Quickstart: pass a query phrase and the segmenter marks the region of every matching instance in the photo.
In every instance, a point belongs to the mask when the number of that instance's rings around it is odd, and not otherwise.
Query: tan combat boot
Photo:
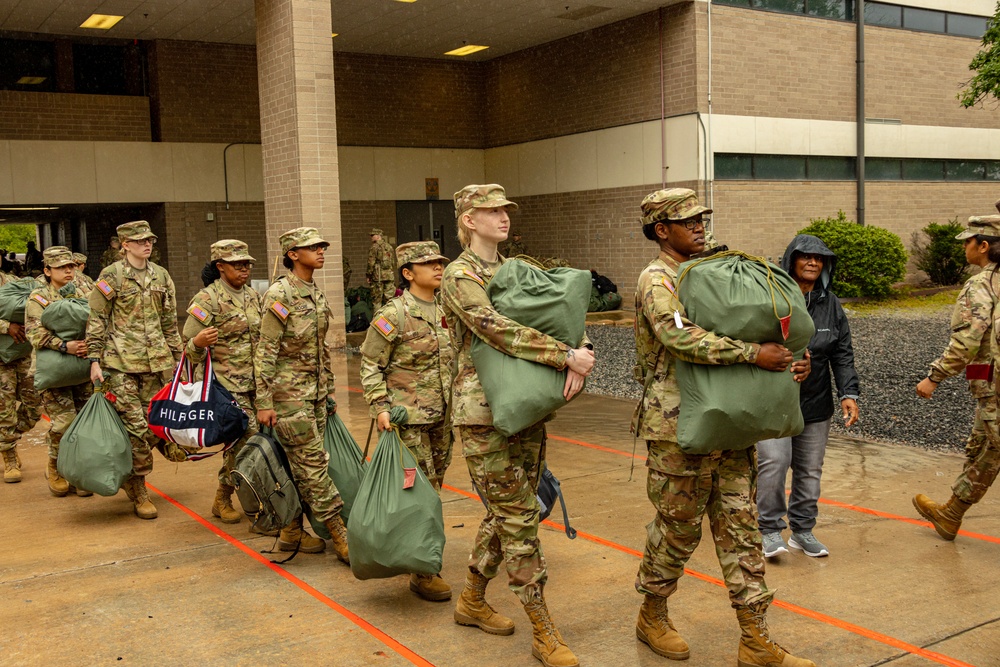
[[[932,523],[938,534],[945,540],[953,541],[959,531],[964,514],[971,508],[972,504],[964,502],[953,495],[944,505],[939,505],[923,494],[918,494],[913,499],[913,504],[919,514]]]
[[[525,605],[525,610],[532,624],[533,639],[532,644],[532,655],[543,663],[544,667],[579,667],[579,660],[568,647],[554,625],[543,597],[539,595],[537,599]]]
[[[53,496],[60,497],[66,496],[69,491],[69,484],[67,480],[60,475],[57,469],[57,463],[55,459],[48,458],[46,475],[49,489]]]
[[[324,540],[315,537],[303,530],[303,518],[301,514],[287,526],[281,530],[279,537],[278,546],[281,551],[289,552],[298,551],[304,553],[320,553],[325,550],[326,544]]]
[[[22,477],[20,469],[21,463],[15,447],[11,449],[2,452],[4,461],[4,483],[15,483],[20,482]]]
[[[446,601],[451,599],[452,593],[451,588],[439,575],[411,574],[409,584],[410,590],[422,598],[429,601]]]
[[[454,613],[454,619],[457,624],[477,627],[490,634],[505,636],[513,635],[515,628],[514,623],[511,619],[500,614],[488,604],[485,598],[485,594],[489,579],[477,572],[469,572],[463,591],[458,600]]]
[[[689,658],[689,646],[676,630],[668,615],[668,598],[660,596],[646,595],[640,610],[636,627],[636,632],[638,639],[647,644],[655,654],[674,660],[684,660]]]
[[[331,536],[331,544],[335,553],[340,561],[346,564],[350,564],[346,527],[343,522],[342,517],[338,515],[326,521],[324,524]]]
[[[129,496],[133,501],[135,514],[142,519],[155,519],[159,515],[149,497],[145,482],[145,476],[133,476],[125,484],[131,484],[132,492]]]
[[[93,492],[89,491],[85,489],[74,487],[71,486],[70,489],[74,491],[78,497],[89,497],[93,495]]]
[[[741,630],[741,636],[738,652],[738,667],[816,667],[814,662],[793,656],[771,640],[768,631],[765,612],[763,608],[757,611],[747,607],[742,607],[736,610]]]
[[[234,509],[231,497],[235,487],[219,484],[211,512],[224,523],[229,524],[235,524],[241,522],[241,513]]]

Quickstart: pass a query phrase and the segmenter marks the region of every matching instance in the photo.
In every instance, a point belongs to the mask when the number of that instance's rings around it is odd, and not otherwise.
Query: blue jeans
[[[792,471],[791,493],[788,500],[787,511],[788,524],[793,532],[811,531],[816,524],[822,469],[831,420],[805,424],[803,432],[798,436],[761,441],[757,443],[758,459],[757,500],[761,532],[779,532],[785,528],[786,502],[785,483],[789,467]]]

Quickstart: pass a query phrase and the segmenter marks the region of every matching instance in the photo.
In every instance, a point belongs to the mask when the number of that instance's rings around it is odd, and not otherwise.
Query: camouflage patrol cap
[[[486,184],[482,185],[470,184],[454,194],[455,211],[456,219],[471,208],[482,208],[511,207],[514,211],[518,208],[517,204],[507,199],[504,188],[497,184]]]
[[[699,204],[697,195],[693,190],[682,188],[672,188],[656,191],[646,196],[641,203],[642,218],[640,223],[644,226],[651,223],[686,220],[700,214],[713,212],[712,210]]]
[[[211,252],[211,261],[233,262],[246,261],[253,262],[257,261],[248,253],[248,245],[241,241],[233,239],[223,239],[212,244],[210,248]]]
[[[50,268],[55,268],[77,263],[71,250],[64,246],[53,246],[46,249],[43,253],[43,266]]]
[[[75,261],[78,265],[87,263],[87,256],[81,253],[73,253],[73,257]]]
[[[407,242],[396,247],[396,253],[397,265],[401,267],[407,264],[419,264],[437,261],[448,262],[448,258],[440,254],[440,249],[436,242],[431,241]]]
[[[977,235],[1000,237],[1000,215],[988,215],[984,216],[971,216],[968,220],[968,228],[954,237],[959,240],[964,240]]]
[[[286,232],[279,237],[281,247],[281,251],[283,255],[294,248],[305,247],[322,244],[329,246],[330,244],[320,236],[317,228],[307,227],[300,227]]]
[[[374,236],[376,235],[380,236],[384,236],[383,230],[379,228],[372,228],[370,232],[370,236]]]
[[[148,238],[157,239],[158,237],[152,233],[148,222],[143,220],[125,223],[117,227],[117,233],[120,241],[136,241]]]

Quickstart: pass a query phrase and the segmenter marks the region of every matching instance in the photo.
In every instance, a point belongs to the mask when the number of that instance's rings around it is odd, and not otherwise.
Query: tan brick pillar
[[[334,315],[329,340],[336,348],[345,346],[345,334],[340,203],[330,0],[255,0],[266,231],[269,272],[273,270],[275,258],[280,255],[279,237],[284,231],[301,226],[314,226],[331,245],[327,251],[325,268],[315,274],[315,279],[328,298]]]

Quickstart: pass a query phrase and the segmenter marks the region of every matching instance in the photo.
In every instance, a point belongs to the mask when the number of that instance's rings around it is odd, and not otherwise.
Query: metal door
[[[415,241],[432,240],[438,244],[443,255],[455,259],[461,251],[456,232],[453,203],[449,201],[396,201],[396,220],[397,244]]]

